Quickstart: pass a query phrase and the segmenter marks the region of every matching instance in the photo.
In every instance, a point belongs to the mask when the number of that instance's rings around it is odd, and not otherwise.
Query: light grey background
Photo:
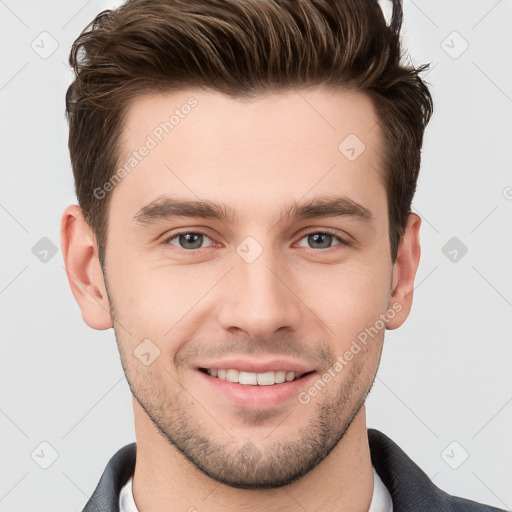
[[[387,333],[380,371],[368,402],[368,425],[380,429],[398,443],[444,491],[508,509],[512,506],[512,394],[511,379],[512,357],[511,223],[512,195],[511,153],[512,113],[512,0],[405,0],[404,41],[415,64],[432,62],[428,75],[436,111],[426,133],[422,167],[414,208],[422,217],[422,258],[417,277],[414,306],[409,319],[401,329]],[[83,27],[101,10],[120,4],[97,0],[65,2],[0,0],[0,25],[2,61],[0,68],[1,178],[0,215],[2,238],[0,289],[1,313],[1,392],[0,415],[1,440],[0,511],[80,511],[94,489],[107,462],[117,449],[135,440],[130,392],[121,368],[113,331],[93,331],[83,321],[67,282],[60,247],[59,223],[63,209],[75,201],[67,144],[67,127],[64,116],[64,95],[72,76],[66,62],[70,46]],[[43,263],[39,241],[45,236],[59,249]],[[461,242],[468,248],[464,256],[460,250]],[[455,236],[455,245],[442,249]],[[52,464],[53,449],[58,456]]]

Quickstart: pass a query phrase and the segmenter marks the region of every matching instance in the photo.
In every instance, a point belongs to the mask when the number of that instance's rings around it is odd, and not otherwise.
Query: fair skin
[[[411,213],[394,264],[390,256],[386,194],[380,161],[380,130],[372,103],[365,94],[315,88],[263,96],[251,101],[236,100],[212,91],[191,90],[139,97],[128,109],[120,165],[172,111],[194,96],[198,104],[111,192],[104,279],[93,234],[76,204],[68,207],[62,217],[62,248],[70,285],[85,322],[94,329],[114,329],[125,373],[133,394],[137,455],[133,486],[134,499],[139,510],[279,511],[330,509],[368,511],[374,486],[367,435],[364,401],[376,375],[384,337],[384,327],[306,404],[298,399],[345,353],[357,336],[392,308],[394,315],[386,317],[385,328],[396,329],[407,319],[412,303],[414,279],[420,258],[419,217]],[[237,212],[236,220],[181,216],[154,218],[143,224],[132,219],[146,204],[167,194],[183,199],[218,202]],[[237,368],[227,359],[238,359],[237,365],[268,363],[264,371],[288,365],[306,374],[296,381],[260,386],[231,383],[208,375],[198,368]],[[371,218],[346,209],[344,215],[289,218],[283,215],[285,206],[335,195],[358,204]],[[367,148],[352,162],[337,147],[349,134],[356,134]],[[160,355],[146,366],[133,352],[147,338]],[[263,250],[253,262],[242,257],[249,247],[249,254]],[[240,245],[247,236],[258,245]],[[290,389],[279,398],[277,389]],[[172,235],[191,232],[188,238]]]

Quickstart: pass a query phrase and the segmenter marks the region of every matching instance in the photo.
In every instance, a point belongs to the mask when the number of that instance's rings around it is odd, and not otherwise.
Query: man
[[[432,99],[417,70],[400,64],[401,4],[395,1],[388,26],[377,1],[346,0],[340,1],[233,0],[225,1],[131,0],[116,10],[102,12],[74,43],[70,59],[77,75],[65,98],[70,129],[69,145],[79,205],[68,206],[62,218],[62,247],[69,281],[85,322],[94,329],[114,329],[125,375],[133,395],[136,442],[116,452],[84,511],[230,510],[471,511],[496,509],[445,494],[385,434],[366,428],[365,401],[375,379],[386,330],[400,327],[411,310],[414,280],[420,257],[420,218],[410,211],[418,174],[423,133],[432,113]]]

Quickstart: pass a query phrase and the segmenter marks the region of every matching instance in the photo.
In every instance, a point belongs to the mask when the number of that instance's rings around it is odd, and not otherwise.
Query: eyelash
[[[299,240],[301,240],[306,237],[313,234],[326,234],[331,236],[340,243],[335,246],[323,249],[306,248],[311,251],[318,252],[327,252],[332,250],[338,245],[348,246],[350,244],[347,242],[338,235],[328,230],[322,230],[318,231],[313,231],[303,234]],[[165,238],[162,243],[165,246],[171,246],[170,241],[182,235],[189,234],[201,235],[213,241],[206,233],[199,231],[182,231],[173,234],[170,236]],[[173,246],[173,250],[176,250],[181,253],[190,255],[207,248],[189,249],[184,249],[177,246]]]

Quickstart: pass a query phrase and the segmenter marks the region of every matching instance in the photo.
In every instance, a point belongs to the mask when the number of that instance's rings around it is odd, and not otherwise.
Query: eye
[[[333,245],[348,245],[343,239],[338,236],[328,232],[320,232],[312,232],[303,236],[300,240],[306,239],[308,244],[310,244],[308,248],[319,249],[329,249],[333,241],[339,242]],[[304,247],[304,245],[301,246]]]
[[[163,245],[172,245],[185,252],[192,252],[207,247],[202,245],[207,239],[213,242],[206,234],[199,232],[187,232],[174,233],[163,241]],[[349,245],[342,238],[332,233],[324,231],[317,231],[305,235],[300,239],[305,240],[308,245],[299,244],[299,246],[306,247],[313,249],[328,249],[336,245]],[[212,243],[208,246],[215,245]]]
[[[208,236],[203,233],[197,232],[181,232],[173,235],[165,240],[164,239],[164,244],[168,244],[177,246],[180,249],[187,251],[191,251],[202,248],[202,245],[205,239],[211,240]],[[178,243],[173,243],[174,240]]]

